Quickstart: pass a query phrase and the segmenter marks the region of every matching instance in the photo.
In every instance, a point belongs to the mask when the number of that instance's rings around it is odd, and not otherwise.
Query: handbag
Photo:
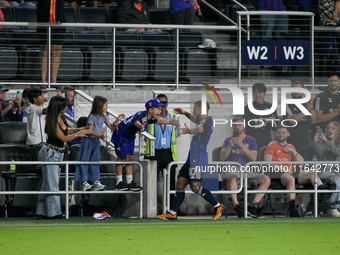
[[[188,0],[182,0],[185,2],[191,5],[192,5],[192,7],[194,11],[194,13],[197,13],[198,11],[198,5],[195,3]]]

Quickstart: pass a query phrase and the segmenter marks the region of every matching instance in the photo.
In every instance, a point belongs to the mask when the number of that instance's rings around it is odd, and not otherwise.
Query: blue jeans
[[[340,178],[338,177],[334,177],[335,173],[326,171],[319,176],[322,180],[324,182],[326,182],[330,184],[336,184],[336,190],[340,190]],[[340,206],[340,193],[333,193],[330,199],[330,200],[329,204],[330,208],[339,208]]]
[[[37,208],[36,210],[36,214],[48,217],[53,217],[62,214],[61,210],[60,197],[59,195],[39,195]],[[40,191],[59,191],[59,183],[61,167],[60,165],[43,165],[42,168],[43,183]],[[64,154],[51,149],[44,145],[39,152],[38,157],[40,161],[53,162],[59,162],[63,161]]]
[[[323,58],[327,58],[336,59],[338,55],[337,43],[336,38],[338,36],[337,32],[329,31],[325,32],[321,32],[319,33],[321,45],[320,49],[322,57]],[[333,25],[328,25],[331,27],[337,28]]]
[[[82,140],[78,156],[78,161],[89,161],[93,162],[100,161],[100,139],[97,137],[84,137]],[[98,181],[100,178],[100,165],[80,165],[78,166],[77,167],[75,177],[75,181],[83,182],[92,181]]]
[[[260,15],[261,27],[262,36],[262,40],[272,40],[273,34],[280,38],[283,34],[287,33],[288,21],[287,16],[283,15],[278,16],[272,15]],[[260,10],[263,11],[265,10]]]

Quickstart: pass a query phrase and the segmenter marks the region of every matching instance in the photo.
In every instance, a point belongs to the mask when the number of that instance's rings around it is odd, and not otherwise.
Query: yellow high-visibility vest
[[[177,126],[172,125],[171,144],[171,149],[173,161],[177,161],[177,152],[176,148],[177,138],[178,136],[176,130]],[[147,132],[150,134],[154,136],[155,132],[155,128],[154,125],[156,124],[150,124],[147,129]],[[149,139],[146,139],[146,147],[145,152],[144,150],[145,155],[149,155]],[[169,113],[172,120],[173,116],[171,113],[170,113]],[[176,120],[178,121],[178,116],[176,116]]]

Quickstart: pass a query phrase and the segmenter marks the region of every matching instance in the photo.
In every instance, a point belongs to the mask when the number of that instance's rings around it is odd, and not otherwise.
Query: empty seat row
[[[152,53],[148,53],[145,49],[131,48],[116,52],[116,78],[128,81],[141,81],[147,79],[150,75],[152,79],[160,81],[173,81],[175,78],[175,60],[176,58],[174,49],[160,49]],[[84,53],[78,48],[71,48],[63,47],[61,55],[61,61],[58,74],[58,80],[71,81],[80,80],[86,77],[94,81],[104,81],[112,79],[112,49],[108,48],[94,48],[89,50]],[[181,74],[187,79],[211,76],[211,60],[208,53],[200,49],[189,49],[188,52],[180,54],[180,62]],[[28,80],[40,80],[40,65],[39,60],[40,52],[40,48],[29,47],[26,50],[23,60],[21,77]],[[0,57],[4,57],[0,61],[0,79],[12,79],[17,75],[18,57],[15,49],[7,48],[0,48]],[[2,61],[6,58],[8,62]]]
[[[175,79],[175,50],[173,36],[167,32],[145,32],[138,35],[133,32],[121,31],[117,31],[115,43],[116,47],[116,77],[123,80],[132,81],[144,80],[149,77],[156,80],[167,81]],[[84,45],[78,41],[77,43],[70,43],[78,37],[84,36],[82,41],[87,42],[91,39],[86,39],[86,33],[82,34],[78,34],[71,32],[67,34],[65,45],[62,50],[61,61],[58,75],[58,79],[68,81],[80,80],[86,78],[97,81],[112,80],[112,47],[103,45],[94,46],[90,44]],[[20,73],[20,77],[30,80],[40,80],[40,66],[39,62],[40,50],[37,45],[9,47],[1,47],[0,54],[0,79],[11,79]],[[196,32],[182,32],[179,37],[180,65],[181,74],[187,79],[210,76],[211,72],[212,58],[216,58],[216,54],[210,50],[197,48],[197,45],[202,43],[202,37],[200,33]]]

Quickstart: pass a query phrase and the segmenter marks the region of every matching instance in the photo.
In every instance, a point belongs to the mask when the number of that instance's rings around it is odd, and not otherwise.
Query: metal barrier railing
[[[62,23],[58,24],[17,22],[2,22],[1,27],[8,29],[8,35],[17,37],[9,39],[7,43],[2,42],[2,46],[12,47],[13,59],[19,63],[13,61],[12,65],[19,68],[18,73],[11,73],[5,76],[0,75],[0,84],[31,85],[47,85],[49,88],[54,85],[59,85],[110,86],[114,89],[117,85],[132,86],[139,85],[176,86],[177,90],[181,86],[187,86],[193,79],[206,82],[224,77],[224,70],[216,70],[217,60],[223,55],[225,59],[229,59],[226,53],[217,52],[212,49],[201,49],[196,46],[202,44],[205,38],[199,33],[187,35],[188,31],[220,31],[237,33],[237,26],[212,26],[156,25],[77,23]],[[67,32],[62,54],[58,75],[58,83],[52,83],[49,74],[46,82],[40,82],[39,49],[41,45],[36,32],[29,28],[37,28],[47,28],[48,33],[47,38],[48,59],[47,63],[48,73],[51,74],[51,59],[50,55],[51,49],[51,29],[58,27],[66,28]],[[153,29],[161,29],[164,33],[158,39],[149,39],[142,34],[138,35],[133,31],[127,37],[119,30],[136,29],[138,28]],[[218,48],[224,51],[230,51],[226,44],[223,34],[213,36]],[[7,70],[9,64],[2,63],[0,70]],[[161,51],[155,51],[155,46]]]
[[[7,34],[8,38],[1,37],[1,47],[2,57],[0,63],[0,84],[27,85],[60,85],[109,86],[113,88],[120,86],[146,85],[155,86],[173,86],[177,88],[187,86],[191,83],[204,82],[212,84],[220,84],[224,80],[231,83],[244,84],[248,77],[271,77],[286,76],[289,80],[291,76],[309,78],[312,85],[321,82],[315,77],[323,77],[329,70],[326,66],[338,67],[340,63],[335,59],[324,57],[322,53],[325,49],[322,43],[327,37],[326,32],[339,33],[339,27],[314,26],[314,14],[310,12],[239,11],[238,16],[238,25],[226,26],[143,25],[129,24],[68,23],[56,24],[20,22],[1,22],[3,29],[2,34]],[[281,32],[280,40],[308,40],[310,47],[310,66],[306,69],[292,65],[272,69],[261,66],[252,67],[241,65],[241,42],[246,32],[246,40],[261,39],[261,21],[259,16],[285,16],[290,23],[274,32]],[[62,56],[58,77],[58,83],[51,83],[49,75],[47,83],[40,82],[39,65],[39,39],[35,30],[37,26],[48,29],[48,50],[51,51],[51,29],[57,27],[63,27],[67,30],[64,48],[68,48]],[[166,44],[160,36],[161,45],[151,45],[155,42],[145,40],[138,47],[130,45],[131,41],[117,38],[121,30],[142,28],[149,29],[160,29],[171,37],[170,44]],[[198,49],[197,45],[203,42],[205,32],[205,37],[212,37],[216,42],[216,49]],[[187,31],[203,33],[190,36],[192,37],[183,43],[183,37]],[[125,47],[131,49],[128,53],[128,61],[124,64]],[[199,40],[189,47],[192,39]],[[223,33],[211,34],[211,31],[218,31]],[[142,57],[145,64],[138,64]],[[79,59],[78,63],[71,63],[75,59]],[[154,51],[155,46],[162,51]],[[47,72],[51,73],[50,64]],[[157,54],[161,55],[159,63]],[[47,62],[51,62],[50,54]],[[96,45],[91,45],[91,39]],[[141,66],[148,67],[141,70]],[[72,67],[73,64],[81,67]],[[80,35],[85,38],[79,39]],[[142,36],[138,35],[139,41]],[[91,61],[93,56],[95,60]]]
[[[74,90],[74,105],[73,109],[74,113],[74,117],[76,120],[83,116],[88,116],[90,112],[92,106],[93,98],[88,95],[80,90]],[[149,147],[150,156],[153,156],[155,151],[154,147],[155,139],[156,138],[145,132],[138,132],[139,142],[137,143],[138,139],[136,139],[136,144],[139,145],[135,147],[136,152],[139,156],[139,159],[144,153],[141,144],[142,144],[140,140],[145,139],[150,139]],[[114,146],[111,142],[112,131],[105,125],[105,134],[108,136],[105,138],[104,145],[108,148],[114,148]],[[106,115],[110,122],[113,123],[116,119],[118,115],[114,110],[108,109]]]
[[[168,165],[167,169],[163,169],[163,192],[164,190],[163,197],[163,213],[164,213],[168,210],[170,210],[170,194],[175,194],[176,190],[170,190],[170,172],[173,165],[182,165],[186,162],[182,161],[174,161],[176,162],[172,162]],[[241,171],[240,181],[240,185],[238,189],[234,191],[224,191],[220,190],[216,191],[211,191],[212,194],[237,194],[241,192],[243,188],[243,174]],[[239,167],[242,165],[237,162],[221,162],[213,161],[208,163],[210,164],[208,165],[231,165]],[[190,190],[185,190],[185,193],[194,193]]]
[[[240,171],[240,184],[238,190],[234,191],[211,191],[212,194],[237,194],[241,193],[244,187],[244,217],[247,218],[248,208],[248,194],[268,194],[272,193],[275,194],[298,193],[304,194],[305,193],[314,194],[314,217],[318,217],[318,193],[340,193],[340,190],[318,190],[317,186],[318,185],[314,185],[314,189],[306,190],[265,190],[248,190],[248,182],[247,175],[248,171]],[[182,165],[186,162],[180,161],[176,162],[172,162],[168,165],[167,169],[163,169],[163,213],[170,209],[170,194],[175,194],[175,190],[170,190],[170,173],[172,166],[177,165]],[[325,167],[328,165],[338,165],[340,170],[340,165],[331,163],[328,161],[306,161],[300,162],[296,161],[294,162],[284,162],[285,165],[307,165],[314,166],[319,164]],[[282,165],[282,162],[272,162],[258,161],[256,162],[249,162],[243,169],[250,169],[254,166],[273,165]],[[234,162],[217,162],[209,162],[209,165],[233,165],[241,167],[240,163]],[[314,171],[314,183],[318,184],[317,183],[318,171]],[[193,193],[189,190],[185,190],[185,193]]]
[[[34,195],[47,194],[51,195],[54,194],[61,195],[65,195],[65,215],[66,219],[69,219],[69,196],[73,194],[139,194],[139,200],[140,205],[139,210],[139,218],[143,218],[143,190],[139,191],[116,191],[112,190],[98,191],[72,191],[68,190],[69,176],[69,165],[76,165],[111,165],[132,164],[138,166],[140,171],[140,179],[139,181],[141,186],[143,187],[143,169],[142,165],[138,162],[134,161],[128,162],[112,162],[108,161],[92,162],[67,161],[55,162],[31,161],[17,161],[13,162],[5,161],[1,161],[0,165],[14,165],[12,164],[19,165],[65,165],[65,191],[52,192],[38,191],[0,191],[0,195],[23,195],[36,194]]]
[[[244,205],[244,217],[247,218],[247,210],[248,210],[247,206],[248,200],[247,201],[248,194],[258,194],[262,193],[266,194],[271,193],[283,194],[290,193],[310,193],[314,194],[314,217],[318,217],[318,193],[340,193],[340,190],[318,190],[317,185],[314,185],[314,190],[279,190],[248,190],[247,185],[248,181],[247,180],[247,171],[245,171],[244,175],[245,181],[245,185],[244,194],[245,198]],[[315,169],[320,169],[315,167],[315,166],[320,165],[325,167],[328,165],[336,165],[340,166],[338,163],[334,164],[329,161],[310,161],[278,162],[274,162],[258,161],[256,162],[250,162],[245,165],[246,169],[250,169],[254,166],[259,165],[283,165],[281,164],[288,165],[302,165],[306,166],[306,164],[314,166],[314,170]],[[317,184],[318,171],[313,171],[310,169],[306,169],[314,173],[314,184]]]

